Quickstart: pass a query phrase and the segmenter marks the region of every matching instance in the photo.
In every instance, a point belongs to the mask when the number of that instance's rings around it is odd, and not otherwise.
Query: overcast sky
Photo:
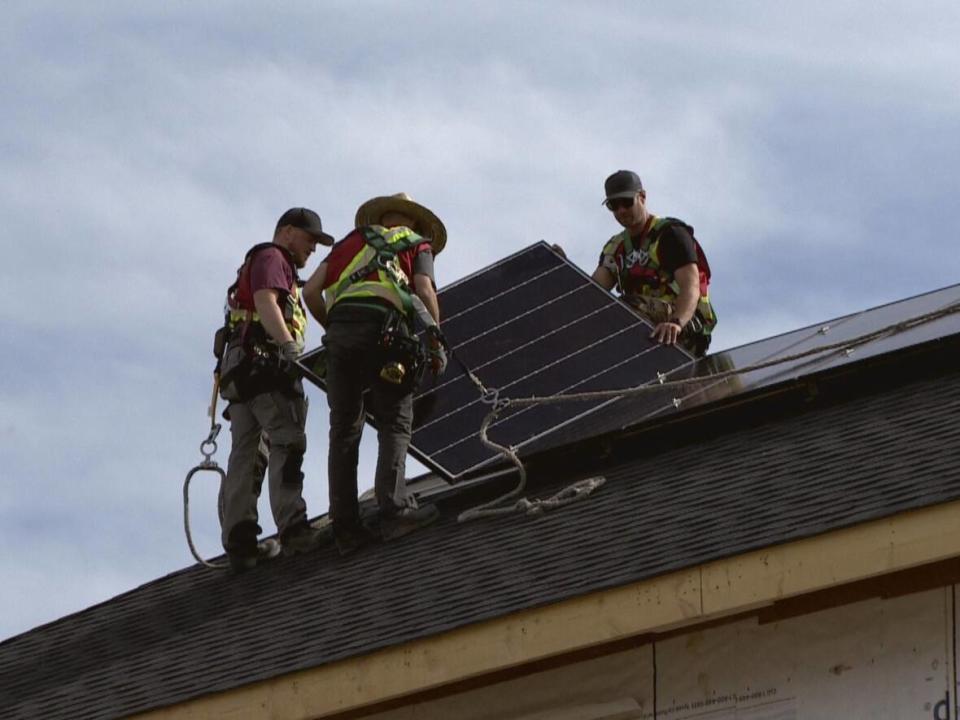
[[[436,265],[441,286],[543,238],[560,244],[588,272],[616,225],[601,204],[603,178],[618,168],[634,169],[644,178],[650,210],[692,223],[714,269],[712,293],[720,318],[715,350],[959,282],[960,171],[960,3],[945,1],[713,2],[294,2],[14,2],[4,4],[0,30],[0,211],[4,256],[0,269],[0,541],[0,640],[61,617],[193,563],[182,530],[181,484],[208,430],[212,334],[221,319],[223,294],[249,246],[269,239],[279,213],[295,204],[315,208],[337,238],[349,231],[357,205],[372,196],[406,191],[436,211],[447,224],[450,242]],[[311,515],[326,513],[326,402],[320,391],[311,391],[305,494]],[[212,474],[197,475],[191,508],[197,544],[207,557],[220,553]],[[360,476],[369,487],[376,443],[365,438]],[[225,429],[217,458],[225,467],[230,438]],[[320,328],[310,326],[307,346],[319,345]]]

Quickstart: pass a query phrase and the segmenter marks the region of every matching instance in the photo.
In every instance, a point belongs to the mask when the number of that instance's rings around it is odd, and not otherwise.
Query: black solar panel
[[[956,309],[960,299],[960,284],[820,323],[809,327],[728,350],[695,363],[689,370],[695,375],[708,376],[728,368],[740,368],[769,359],[783,358],[821,347],[855,339],[931,313]],[[895,331],[844,352],[838,351],[818,354],[742,375],[728,392],[740,392],[770,385],[947,336],[960,333],[960,312],[950,312],[942,317],[902,330]],[[683,395],[688,401],[704,389],[698,389]]]
[[[661,346],[649,340],[650,326],[542,241],[442,290],[439,295],[443,319],[442,328],[455,354],[479,377],[483,384],[509,398],[616,389],[640,384],[690,361],[690,356],[680,349]],[[479,426],[491,407],[481,401],[480,393],[459,366],[453,363],[437,385],[426,384],[416,396],[412,453],[433,469],[453,479],[501,456],[480,444]],[[490,438],[523,451],[529,444],[566,426],[568,432],[580,421],[611,401],[607,400],[506,410],[489,428]]]
[[[822,353],[729,378],[717,379],[718,373],[856,338],[930,312],[956,307],[960,300],[960,284],[694,360],[682,350],[658,345],[649,341],[650,326],[581,271],[541,242],[455,283],[439,292],[443,331],[456,353],[488,387],[509,398],[633,388],[665,375],[665,379],[701,378],[695,385],[681,388],[662,387],[643,394],[606,400],[507,409],[489,429],[490,439],[517,448],[521,456],[631,426],[661,415],[815,373],[822,370],[960,332],[959,312],[861,344],[851,351]],[[412,454],[429,468],[451,480],[501,459],[500,455],[484,447],[479,440],[479,426],[490,409],[461,368],[452,361],[446,373],[435,386],[429,376],[415,399]],[[306,355],[311,362],[322,356],[322,350]]]
[[[473,371],[487,388],[498,390],[505,398],[616,389],[641,384],[690,361],[690,356],[680,349],[658,345],[649,339],[650,326],[542,241],[439,291],[443,331],[456,356]],[[456,362],[450,362],[447,372],[435,383],[429,375],[414,400],[414,430],[410,451],[420,462],[452,480],[501,457],[481,444],[478,431],[491,406],[481,401],[480,392]],[[512,409],[503,413],[487,432],[494,441],[519,448],[521,456],[530,444],[563,428],[572,433],[581,421],[613,400]],[[303,360],[309,365],[322,358],[322,350],[309,353]]]
[[[622,398],[611,403],[600,413],[584,419],[574,433],[561,430],[533,444],[528,451],[540,451],[580,439],[636,425],[652,418],[813,374],[827,369],[960,333],[960,312],[951,312],[942,317],[882,336],[850,349],[818,353],[763,369],[720,379],[715,375],[734,369],[743,369],[755,364],[784,358],[833,344],[847,342],[928,314],[958,309],[960,301],[960,285],[956,285],[734,348],[685,364],[668,373],[666,379],[703,378],[691,387],[658,389],[648,394]]]

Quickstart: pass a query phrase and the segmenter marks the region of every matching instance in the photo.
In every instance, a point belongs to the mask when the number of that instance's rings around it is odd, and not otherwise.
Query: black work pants
[[[378,378],[384,359],[379,344],[385,314],[370,307],[358,311],[352,308],[347,320],[338,320],[336,310],[332,313],[325,340],[328,353],[326,375],[330,419],[328,469],[330,513],[335,531],[355,526],[359,520],[357,473],[359,447],[366,411],[373,416],[378,432],[378,456],[374,481],[376,496],[381,513],[389,514],[413,502],[405,487],[405,463],[412,427],[412,390],[405,391]]]

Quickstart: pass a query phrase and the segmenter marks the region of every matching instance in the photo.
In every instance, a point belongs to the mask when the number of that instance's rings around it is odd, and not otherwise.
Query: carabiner
[[[217,473],[222,487],[226,480],[226,474],[213,457],[217,451],[216,439],[222,427],[219,423],[212,423],[208,437],[200,444],[200,451],[204,459],[196,466],[189,471],[184,481],[183,490],[184,529],[189,548],[193,556],[198,562],[207,567],[217,569],[226,568],[226,564],[209,562],[200,556],[193,542],[189,519],[189,487],[192,477],[199,471],[209,471]]]
[[[218,447],[216,442],[216,438],[221,430],[221,425],[217,423],[212,425],[207,438],[201,443],[200,452],[204,456],[204,460],[198,465],[196,469],[210,469],[218,467],[216,461],[212,460],[212,456],[216,454]],[[205,449],[209,446],[210,450]]]

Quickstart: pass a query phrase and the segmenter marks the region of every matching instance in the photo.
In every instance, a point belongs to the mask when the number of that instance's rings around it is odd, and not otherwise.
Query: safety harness
[[[617,283],[621,291],[626,295],[632,292],[674,305],[680,293],[680,286],[676,279],[662,268],[659,255],[659,247],[663,231],[669,227],[678,226],[684,228],[693,240],[697,256],[700,295],[694,317],[691,321],[691,331],[708,339],[717,322],[717,316],[709,297],[710,267],[702,247],[695,237],[691,226],[676,218],[655,218],[649,230],[641,240],[639,248],[635,247],[628,228],[611,239],[611,243],[623,243],[623,267],[617,266]]]
[[[398,257],[403,251],[431,242],[407,227],[399,227],[388,229],[382,226],[365,226],[360,228],[365,244],[364,249],[353,258],[336,281],[327,289],[326,304],[329,313],[335,303],[346,298],[362,298],[377,297],[387,301],[412,321],[415,311],[410,290],[410,280],[399,266]],[[375,272],[376,280],[368,279]]]
[[[381,334],[380,346],[384,361],[380,376],[385,381],[405,389],[416,387],[422,377],[426,365],[427,353],[421,341],[413,332],[414,319],[419,318],[429,336],[446,348],[442,334],[421,300],[411,291],[410,280],[400,266],[398,258],[402,252],[431,242],[407,227],[386,228],[378,225],[360,227],[365,247],[354,257],[327,291],[326,304],[329,313],[340,300],[378,298],[388,302],[393,307],[386,314]],[[376,280],[369,279],[376,273]]]
[[[239,330],[242,342],[246,343],[252,327],[256,326],[259,330],[256,340],[273,342],[260,323],[260,318],[257,312],[250,283],[250,275],[253,257],[260,252],[273,248],[281,252],[293,271],[294,280],[286,295],[283,306],[283,319],[294,340],[302,345],[306,324],[306,315],[301,299],[300,282],[294,262],[288,250],[270,241],[253,246],[246,254],[243,265],[238,269],[236,281],[228,288],[225,306],[225,325],[231,335]]]
[[[228,288],[224,311],[224,325],[215,333],[214,352],[217,359],[215,374],[219,376],[219,390],[222,397],[229,401],[242,401],[250,388],[248,382],[254,374],[276,373],[279,366],[279,347],[260,322],[250,285],[250,272],[254,255],[271,248],[279,250],[292,269],[294,278],[284,300],[282,309],[284,322],[295,342],[303,346],[306,318],[301,298],[301,283],[292,257],[286,249],[271,242],[257,244],[247,252],[243,263],[237,272],[237,280]]]

